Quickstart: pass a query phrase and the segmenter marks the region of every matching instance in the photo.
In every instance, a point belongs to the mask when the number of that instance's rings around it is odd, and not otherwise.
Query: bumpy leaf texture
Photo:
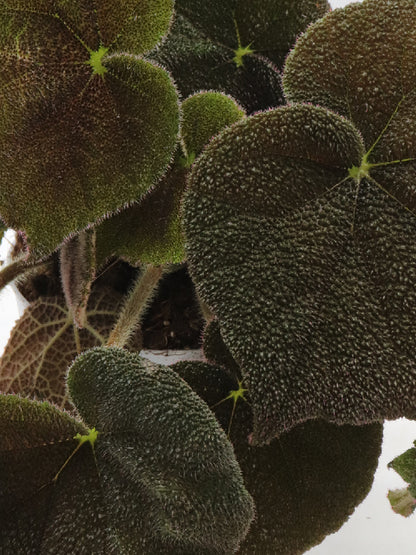
[[[301,554],[341,527],[370,490],[381,447],[383,425],[375,424],[359,427],[334,425],[322,421],[308,422],[283,435],[268,446],[254,447],[249,444],[252,422],[251,408],[247,402],[240,398],[237,402],[231,423],[230,438],[248,490],[253,497],[256,507],[256,518],[238,553],[250,555],[290,555]],[[233,407],[232,398],[221,402],[231,392],[239,389],[238,383],[224,370],[202,362],[181,362],[172,366],[206,402],[213,410],[224,429],[228,429]]]
[[[88,425],[71,418],[50,405],[7,395],[0,395],[0,514],[2,525],[0,529],[0,552],[18,555],[37,553],[155,554],[170,553],[178,555],[232,553],[243,538],[253,515],[252,499],[244,488],[240,471],[231,446],[209,409],[173,371],[150,363],[130,353],[114,349],[98,348],[80,356],[69,371],[69,385],[74,401]],[[94,428],[88,424],[94,420]]]
[[[4,393],[14,393],[40,400],[46,400],[62,408],[73,411],[74,407],[69,400],[65,382],[67,369],[79,352],[105,343],[117,317],[118,310],[122,302],[122,296],[109,289],[95,290],[90,298],[86,313],[87,320],[83,330],[74,329],[73,316],[69,311],[62,297],[43,297],[30,304],[16,324],[13,330],[0,362],[0,391]],[[141,335],[137,334],[133,337],[130,348],[139,351],[141,347]]]
[[[177,12],[172,28],[165,41],[156,49],[149,54],[149,58],[169,70],[172,74],[183,98],[201,90],[216,90],[228,94],[237,99],[247,112],[250,113],[283,104],[283,95],[280,73],[271,61],[258,54],[249,54],[244,57],[244,65],[238,67],[233,60],[235,56],[234,50],[213,41],[203,33],[196,30],[190,21]]]
[[[232,448],[208,407],[177,375],[168,368],[150,363],[137,355],[118,349],[96,348],[78,357],[69,372],[68,382],[70,393],[82,418],[90,428],[93,424],[100,433],[95,450],[97,465],[110,478],[106,494],[108,502],[113,498],[116,502],[108,506],[113,520],[119,522],[119,541],[128,552],[163,553],[233,553],[245,535],[253,516],[252,500],[244,488],[240,470],[234,456]]]
[[[203,344],[202,346],[205,359],[211,364],[220,367],[228,372],[235,379],[241,379],[241,371],[223,340],[220,328],[219,323],[216,319],[212,319],[206,326],[203,333]]]
[[[214,135],[245,116],[244,112],[234,100],[221,93],[211,91],[194,94],[182,103],[181,148],[178,147],[172,166],[164,177],[140,203],[134,205],[104,221],[97,228],[97,258],[99,267],[110,256],[117,255],[134,265],[145,263],[156,265],[182,262],[185,258],[182,222],[180,211],[182,197],[186,184],[186,180],[191,164]]]
[[[177,0],[175,7],[176,11],[185,17],[200,31],[208,36],[212,41],[225,45],[232,51],[242,48],[250,47],[251,51],[263,53],[280,68],[297,37],[312,22],[323,16],[329,9],[329,3],[325,0],[213,0],[209,3],[198,0]]]
[[[26,232],[29,244],[37,256],[47,254],[58,246],[70,233],[84,228],[104,215],[140,198],[165,171],[175,147],[179,121],[176,91],[167,72],[141,59],[141,55],[154,46],[167,30],[172,13],[172,0],[124,0],[120,2],[105,0],[96,5],[84,0],[69,2],[54,0],[0,0],[0,215],[9,226]]]
[[[323,418],[332,422],[358,424],[403,416],[416,417],[416,371],[414,357],[416,325],[414,318],[416,252],[412,238],[416,230],[414,215],[372,181],[349,178],[349,169],[359,166],[365,152],[360,136],[353,124],[329,111],[308,105],[295,105],[248,118],[214,140],[194,166],[190,188],[185,200],[185,226],[191,272],[201,295],[219,319],[222,337],[241,368],[252,397],[255,421],[254,440],[262,442],[309,418]]]

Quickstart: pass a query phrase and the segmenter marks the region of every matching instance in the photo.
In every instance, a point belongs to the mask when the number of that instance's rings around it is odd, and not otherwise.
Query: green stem
[[[139,275],[138,280],[131,291],[127,298],[116,323],[111,333],[107,342],[107,346],[111,346],[123,348],[127,343],[133,333],[140,323],[146,308],[153,297],[156,291],[164,270],[162,266],[147,265],[143,273]]]

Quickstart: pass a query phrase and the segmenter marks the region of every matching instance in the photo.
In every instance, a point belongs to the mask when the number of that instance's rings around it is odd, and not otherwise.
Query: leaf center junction
[[[355,181],[360,182],[364,178],[369,177],[370,173],[370,170],[373,166],[373,164],[369,163],[367,159],[367,153],[363,158],[360,166],[353,166],[348,170],[349,176],[353,178]]]
[[[103,46],[101,46],[98,50],[90,52],[90,57],[87,63],[91,66],[93,70],[93,74],[100,75],[102,78],[107,71],[107,70],[102,63],[102,59],[109,49]]]
[[[237,67],[243,67],[244,63],[243,60],[244,56],[245,56],[254,52],[255,51],[250,48],[250,45],[249,45],[245,47],[240,46],[234,51],[235,55],[233,59]]]

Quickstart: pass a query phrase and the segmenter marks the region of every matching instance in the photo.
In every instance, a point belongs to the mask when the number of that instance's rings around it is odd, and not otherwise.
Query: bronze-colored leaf
[[[77,330],[73,323],[73,317],[62,297],[53,297],[41,298],[29,305],[15,326],[0,362],[0,391],[7,393],[15,393],[41,400],[47,400],[62,408],[74,410],[68,399],[65,383],[66,372],[69,365],[79,353],[91,347],[103,344],[111,331],[121,304],[122,296],[113,291],[100,289],[91,295],[87,309],[87,320],[82,330]],[[138,335],[133,338],[132,348],[140,350],[140,339]]]

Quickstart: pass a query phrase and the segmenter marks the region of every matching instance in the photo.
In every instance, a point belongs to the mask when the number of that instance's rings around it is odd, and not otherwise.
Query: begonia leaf
[[[119,502],[109,509],[114,519],[123,519],[123,544],[131,550],[141,547],[145,553],[164,552],[170,547],[172,553],[232,553],[246,534],[253,515],[252,499],[244,488],[242,477],[231,446],[209,409],[178,375],[168,368],[151,363],[135,354],[115,348],[96,348],[79,356],[70,369],[68,379],[69,392],[81,416],[89,427],[94,426],[99,433],[95,451],[98,466],[112,472],[113,483],[109,485],[108,500],[118,498]],[[125,488],[125,480],[131,481],[131,488]],[[135,487],[135,500],[131,495]]]
[[[171,30],[164,42],[148,55],[153,60],[170,71],[181,94],[184,98],[201,90],[216,90],[230,95],[237,100],[245,110],[249,113],[280,105],[284,102],[281,81],[281,74],[270,60],[258,54],[250,54],[245,57],[243,66],[238,67],[233,60],[235,54],[233,50],[214,41],[195,29],[187,19],[177,13]]]
[[[218,320],[212,319],[206,326],[203,333],[203,353],[206,360],[213,365],[221,367],[230,373],[233,378],[241,378],[241,372],[239,367],[232,356],[228,348],[223,341]]]
[[[416,329],[413,307],[416,300],[416,254],[413,237],[416,231],[416,221],[410,206],[403,206],[372,177],[373,169],[364,165],[366,148],[354,124],[330,111],[310,105],[297,104],[249,117],[215,138],[194,165],[184,203],[189,266],[199,294],[218,318],[223,339],[240,367],[253,404],[254,422],[254,442],[263,443],[300,422],[313,418],[322,418],[338,424],[362,424],[405,416],[416,418],[416,368],[414,360]],[[394,164],[413,183],[416,176],[413,163]],[[411,146],[412,129],[405,134]]]
[[[211,407],[222,426],[227,430],[231,416],[230,438],[248,490],[253,497],[256,507],[256,518],[238,553],[250,555],[274,554],[289,555],[301,554],[341,527],[370,490],[381,449],[382,435],[382,425],[376,424],[358,427],[333,425],[322,421],[312,421],[299,426],[275,440],[269,446],[257,447],[248,444],[253,422],[249,399],[238,399],[233,413],[233,398],[225,399],[231,391],[238,391],[239,385],[224,370],[205,363],[192,361],[178,363],[171,366]]]
[[[329,3],[325,0],[213,0],[209,3],[198,0],[177,0],[175,8],[177,12],[187,18],[195,27],[217,43],[223,44],[233,51],[250,47],[250,51],[263,53],[280,68],[299,34],[305,30],[310,23],[322,17],[329,10]]]
[[[90,427],[49,405],[7,395],[0,395],[0,518],[0,551],[15,554],[63,552],[112,554],[143,553],[170,553],[178,555],[233,553],[244,536],[253,514],[252,502],[242,483],[241,474],[230,444],[207,407],[176,374],[126,352],[101,348],[80,356],[69,372],[69,383],[74,402],[87,418],[94,417],[97,427]]]
[[[38,0],[13,2],[4,0],[0,5],[0,102],[2,115],[0,122],[0,215],[10,227],[24,231],[36,256],[44,256],[56,248],[66,236],[143,196],[165,171],[176,144],[179,118],[176,92],[171,79],[166,72],[139,57],[166,32],[172,10],[172,0],[101,2],[98,7],[86,2],[61,2],[57,0]]]
[[[116,255],[135,265],[142,263],[157,265],[182,262],[185,257],[182,224],[180,210],[182,197],[186,184],[186,180],[191,164],[214,135],[245,116],[244,112],[233,99],[221,93],[210,91],[204,91],[191,96],[182,103],[182,149],[178,148],[171,168],[161,180],[147,195],[142,201],[103,221],[97,228],[97,258],[99,267],[110,256]]]
[[[82,330],[74,329],[73,318],[62,297],[42,297],[28,306],[14,327],[0,362],[0,391],[6,393],[14,393],[40,400],[46,400],[68,410],[73,410],[65,386],[65,378],[68,366],[77,355],[79,350],[83,351],[95,346],[104,344],[116,320],[122,301],[121,295],[109,289],[100,289],[92,293],[86,311],[87,320]],[[131,343],[131,349],[141,350],[141,336],[136,334]]]

